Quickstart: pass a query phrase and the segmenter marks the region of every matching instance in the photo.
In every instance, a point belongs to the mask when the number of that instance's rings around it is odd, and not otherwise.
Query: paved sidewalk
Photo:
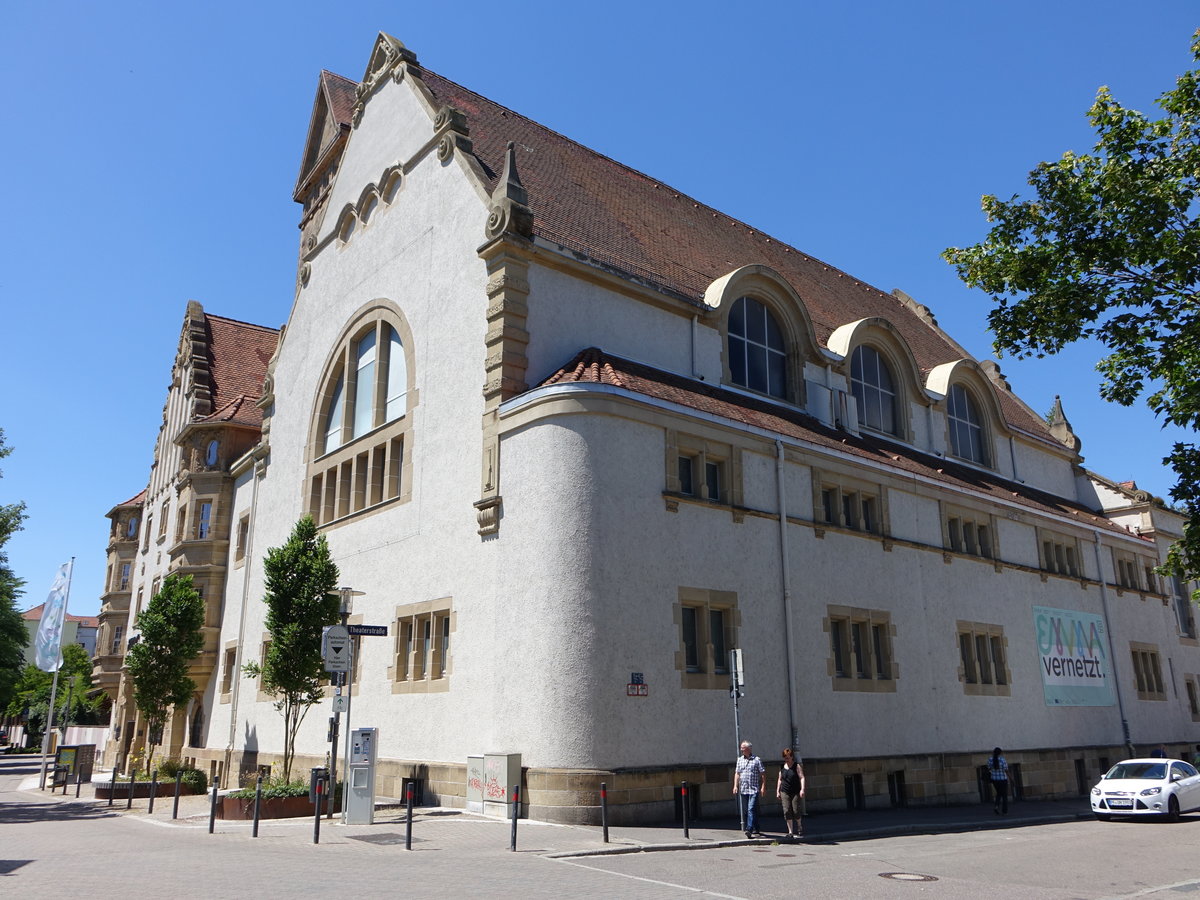
[[[804,843],[831,843],[899,835],[957,832],[1056,823],[1091,817],[1086,798],[1062,801],[1014,801],[1007,816],[995,816],[989,803],[968,806],[857,810],[814,814],[804,818]],[[682,826],[612,826],[605,844],[601,827],[560,825],[523,819],[518,822],[517,849],[554,858],[580,856],[790,843],[780,820],[768,815],[763,823],[773,830],[751,840],[743,837],[736,818],[706,818],[694,824],[685,838]],[[509,850],[511,822],[445,808],[421,807],[414,809],[413,845],[476,853],[486,847],[496,852]],[[74,798],[75,786],[71,784],[66,795],[38,790],[36,776],[21,783],[22,792],[65,803],[76,803],[146,820],[168,827],[208,830],[211,795],[180,797],[179,819],[172,820],[173,796],[157,798],[152,816],[148,811],[148,800],[136,798],[129,810],[126,799],[96,800],[93,785],[83,785],[79,801]],[[321,821],[321,843],[405,845],[406,819],[402,802],[383,798],[378,800],[374,825],[341,826],[338,815]],[[260,833],[299,832],[311,840],[312,818],[261,820]],[[220,834],[250,834],[251,822],[216,819],[213,829]]]

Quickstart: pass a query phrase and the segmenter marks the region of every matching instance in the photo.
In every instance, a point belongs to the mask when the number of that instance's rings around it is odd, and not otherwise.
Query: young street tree
[[[285,726],[282,772],[284,780],[290,780],[296,736],[309,708],[323,699],[321,641],[323,627],[337,622],[339,615],[339,597],[333,593],[339,577],[338,568],[331,560],[325,536],[318,534],[313,518],[306,516],[298,521],[284,546],[269,549],[264,564],[267,613],[266,626],[270,636],[270,644],[262,664],[250,663],[243,667],[247,677],[260,677],[260,689],[276,698],[275,707],[284,716]]]
[[[23,593],[23,581],[17,578],[10,568],[4,546],[14,532],[21,529],[25,514],[25,503],[20,502],[9,504],[0,504],[0,709],[6,708],[13,699],[15,687],[24,664],[23,650],[27,646],[29,638],[25,624],[17,607],[17,600]],[[12,453],[12,448],[5,446],[4,433],[0,428],[0,460]]]
[[[982,207],[992,227],[985,239],[972,247],[947,249],[943,255],[967,285],[985,290],[997,304],[988,316],[996,350],[1022,358],[1052,354],[1080,339],[1096,339],[1109,351],[1096,366],[1103,377],[1100,393],[1105,399],[1129,406],[1141,398],[1162,421],[1195,431],[1200,425],[1200,203],[1200,70],[1186,71],[1157,102],[1166,115],[1156,120],[1119,104],[1103,86],[1087,115],[1098,136],[1091,154],[1065,153],[1059,161],[1040,163],[1028,176],[1034,199],[983,197]],[[1187,517],[1183,539],[1172,550],[1167,567],[1188,580],[1200,579],[1200,447],[1180,441],[1165,460],[1178,477],[1171,495]],[[1199,31],[1190,45],[1194,59],[1200,63]]]
[[[135,705],[145,721],[150,751],[145,764],[149,770],[155,746],[161,739],[162,731],[171,708],[187,703],[196,689],[196,685],[186,672],[203,647],[204,601],[194,587],[191,575],[169,575],[144,609],[138,614],[135,623],[140,632],[140,640],[126,653],[126,666],[132,681]]]

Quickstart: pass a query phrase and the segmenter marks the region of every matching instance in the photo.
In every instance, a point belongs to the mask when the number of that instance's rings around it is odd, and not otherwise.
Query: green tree
[[[319,535],[312,517],[306,516],[298,521],[286,544],[268,551],[264,564],[267,612],[266,626],[270,636],[270,645],[261,665],[250,663],[243,667],[247,677],[260,677],[260,689],[276,698],[275,707],[283,715],[285,724],[283,763],[283,780],[290,780],[296,736],[308,710],[323,699],[321,642],[323,627],[337,622],[339,615],[339,597],[333,593],[339,577],[338,567],[332,562],[325,536]]]
[[[987,291],[996,303],[988,317],[996,351],[1022,358],[1052,354],[1081,339],[1096,339],[1107,351],[1096,366],[1102,377],[1100,393],[1107,400],[1130,406],[1141,398],[1162,421],[1195,431],[1200,425],[1200,210],[1200,69],[1184,73],[1156,102],[1166,115],[1156,119],[1120,105],[1103,86],[1087,115],[1098,136],[1091,154],[1066,153],[1057,161],[1039,163],[1027,176],[1033,199],[983,197],[982,208],[992,226],[984,241],[966,248],[948,248],[943,255],[967,285]],[[1200,448],[1180,441],[1164,461],[1178,476],[1171,495],[1187,518],[1183,538],[1172,550],[1166,568],[1190,581],[1200,578]],[[1191,48],[1194,59],[1200,63],[1200,34],[1194,34]]]
[[[62,648],[63,663],[60,669],[54,720],[56,726],[97,724],[99,720],[98,708],[102,700],[87,697],[91,684],[92,662],[85,649],[77,644],[64,644]],[[14,687],[13,696],[4,708],[8,715],[26,715],[27,733],[30,745],[39,744],[46,726],[52,690],[53,675],[30,664],[22,669]]]
[[[150,768],[155,746],[161,741],[162,731],[171,708],[188,702],[196,688],[195,682],[188,675],[188,669],[203,647],[204,601],[192,584],[192,576],[175,574],[165,579],[159,591],[136,617],[135,623],[141,638],[126,654],[126,667],[133,685],[134,703],[145,721],[150,749],[145,768]]]
[[[24,582],[12,573],[4,546],[13,533],[21,529],[25,518],[25,503],[19,502],[10,504],[0,504],[0,709],[6,708],[13,699],[15,687],[24,664],[24,649],[29,641],[29,635],[16,602],[23,593]],[[13,451],[5,444],[4,433],[0,428],[0,460],[6,457]]]

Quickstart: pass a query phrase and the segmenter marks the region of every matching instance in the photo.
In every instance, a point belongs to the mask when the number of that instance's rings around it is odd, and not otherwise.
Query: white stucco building
[[[274,759],[282,746],[282,718],[239,669],[260,656],[266,635],[262,559],[307,512],[325,532],[344,583],[358,591],[351,622],[388,625],[389,636],[361,638],[353,691],[354,724],[380,728],[381,790],[389,794],[405,776],[423,779],[426,800],[462,805],[469,754],[519,752],[530,813],[567,821],[594,821],[598,783],[607,782],[615,821],[671,815],[678,781],[689,779],[699,804],[727,803],[734,742],[728,651],[743,650],[746,685],[740,723],[765,758],[793,742],[807,762],[810,806],[969,801],[984,754],[1001,743],[1027,795],[1072,795],[1126,745],[1193,744],[1200,736],[1200,647],[1184,589],[1153,574],[1181,520],[1130,484],[1116,485],[1084,470],[1078,441],[1057,404],[1049,423],[1012,393],[994,363],[972,359],[916,301],[880,291],[424,69],[401,43],[381,34],[359,84],[322,72],[298,183],[302,240],[294,305],[266,372],[260,439],[237,460],[221,455],[222,584],[202,687],[172,748],[221,774]],[[316,709],[302,727],[299,752],[316,763],[324,756],[328,709]],[[177,482],[155,475],[142,528]]]

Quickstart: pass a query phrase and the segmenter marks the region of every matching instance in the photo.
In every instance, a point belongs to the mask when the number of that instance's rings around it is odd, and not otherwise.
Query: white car
[[[1200,809],[1200,772],[1188,762],[1176,759],[1152,758],[1136,758],[1122,761],[1113,766],[1091,790],[1091,808],[1097,819],[1107,821],[1114,816],[1128,816],[1149,815],[1176,818],[1182,813]]]

